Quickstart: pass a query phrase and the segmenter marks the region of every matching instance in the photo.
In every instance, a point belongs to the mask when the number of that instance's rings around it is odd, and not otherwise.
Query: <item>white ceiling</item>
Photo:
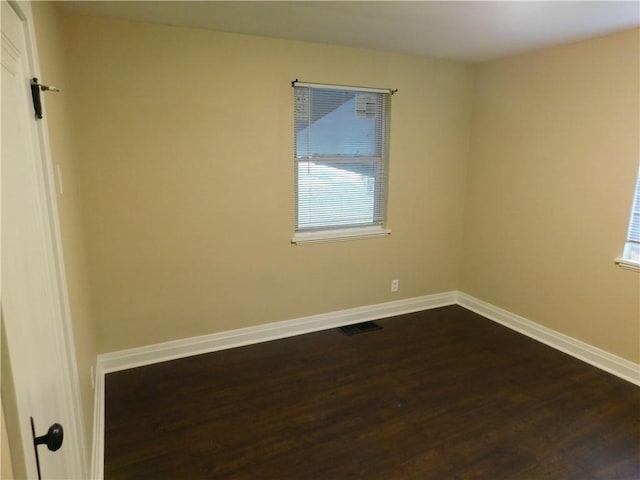
[[[500,1],[291,1],[285,2],[251,1],[84,1],[80,2],[61,2],[63,10],[79,14],[108,16],[161,24],[192,27],[360,47],[441,58],[465,62],[475,62],[499,58],[550,46],[608,34],[640,25],[640,3],[636,1]]]

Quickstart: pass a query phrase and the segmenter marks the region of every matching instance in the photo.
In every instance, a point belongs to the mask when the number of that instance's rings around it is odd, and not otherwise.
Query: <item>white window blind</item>
[[[640,173],[637,179],[631,215],[630,223],[628,232],[627,241],[636,243],[640,243]]]
[[[389,122],[389,94],[349,88],[294,86],[295,104],[295,126],[296,232],[308,232],[383,225],[385,221],[387,170],[387,150]]]

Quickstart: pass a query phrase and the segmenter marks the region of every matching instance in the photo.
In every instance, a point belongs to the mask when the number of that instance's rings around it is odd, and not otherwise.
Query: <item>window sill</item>
[[[363,227],[359,228],[350,228],[329,230],[306,232],[296,232],[290,242],[297,245],[302,245],[316,243],[321,243],[352,240],[383,237],[391,234],[391,230],[380,227]]]
[[[624,269],[633,271],[640,272],[640,262],[629,259],[619,257],[615,259],[615,263],[619,266]]]
[[[624,269],[640,272],[640,244],[633,242],[627,242],[624,249],[622,256],[615,259],[615,263],[619,266]]]

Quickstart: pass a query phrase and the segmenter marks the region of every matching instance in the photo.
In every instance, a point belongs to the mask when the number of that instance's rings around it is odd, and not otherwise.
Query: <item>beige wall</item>
[[[639,95],[639,29],[480,65],[477,70],[466,214],[461,290],[541,324],[637,363],[640,359],[639,276],[614,265],[613,258],[621,254],[625,240],[640,152]]]
[[[76,16],[66,18],[74,110],[74,136],[80,156],[81,195],[88,213],[85,219],[99,352],[103,352],[450,290],[458,287],[472,79],[469,67],[447,62],[350,48]],[[293,95],[290,82],[296,78],[307,81],[400,89],[392,101],[390,184],[388,218],[393,234],[387,238],[295,247],[290,242],[294,227],[293,124]],[[400,279],[400,293],[390,294],[390,280]]]
[[[426,294],[459,289],[546,326],[638,363],[638,276],[612,265],[624,242],[638,155],[638,30],[473,66],[350,48],[75,16],[64,16],[69,91],[66,98],[73,107],[73,141],[78,154],[78,174],[97,334],[97,350],[102,352]],[[313,82],[398,87],[392,106],[389,238],[293,247],[292,95],[290,81],[295,78]],[[400,278],[400,293],[389,293],[390,279]]]
[[[42,81],[57,86],[62,93],[46,93],[44,100],[44,113],[47,118],[53,165],[60,165],[63,185],[63,193],[58,192],[57,200],[70,305],[83,409],[87,440],[92,439],[93,415],[93,392],[91,384],[90,367],[95,364],[96,351],[95,332],[90,311],[86,260],[82,227],[83,219],[80,200],[77,189],[77,174],[79,158],[76,154],[74,141],[76,127],[73,123],[70,100],[71,96],[65,52],[68,47],[64,42],[62,18],[52,3],[46,2],[32,2],[32,8],[36,31]]]

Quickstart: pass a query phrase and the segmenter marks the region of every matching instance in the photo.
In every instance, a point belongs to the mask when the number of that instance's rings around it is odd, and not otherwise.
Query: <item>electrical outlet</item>
[[[391,281],[391,291],[393,292],[397,292],[399,289],[399,280],[395,279]]]

